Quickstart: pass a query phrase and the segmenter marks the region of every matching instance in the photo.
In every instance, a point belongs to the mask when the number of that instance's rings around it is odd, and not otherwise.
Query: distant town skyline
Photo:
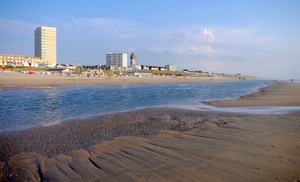
[[[176,65],[178,70],[187,69],[222,73],[242,73],[248,75],[276,79],[300,79],[299,67],[300,47],[300,1],[296,0],[283,1],[285,0],[245,1],[235,0],[228,2],[215,0],[209,1],[186,0],[188,1],[170,0],[161,1],[155,0],[149,2],[132,0],[124,1],[98,1],[68,0],[64,1],[52,0],[47,0],[39,2],[32,0],[25,1],[19,0],[2,0],[0,4],[1,8],[0,15],[0,54],[34,55],[34,31],[36,27],[42,26],[57,27],[57,63],[76,64],[79,60],[86,65],[95,65],[105,62],[107,52],[123,52],[129,54],[135,51],[138,55],[139,64],[150,65],[165,65],[172,64]]]

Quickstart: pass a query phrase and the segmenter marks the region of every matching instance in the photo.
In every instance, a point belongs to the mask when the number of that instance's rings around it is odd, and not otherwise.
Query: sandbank
[[[300,118],[298,114],[292,114],[276,116],[262,115],[237,114],[217,112],[208,112],[169,108],[148,108],[140,110],[113,114],[81,120],[75,120],[52,126],[35,128],[28,130],[6,134],[0,134],[0,176],[1,180],[30,181],[300,181]],[[251,100],[259,100],[266,105],[274,104],[272,100],[277,100],[276,104],[283,105],[291,105],[300,103],[297,91],[298,87],[292,84],[281,84],[271,87],[249,97],[247,95],[248,100],[240,99],[236,102],[248,104]],[[223,106],[234,101],[222,101]],[[291,95],[295,95],[293,99],[287,99]]]
[[[274,82],[272,85],[267,87],[261,88],[259,92],[243,96],[239,99],[233,100],[226,100],[214,101],[204,102],[204,103],[220,107],[244,107],[249,106],[247,107],[254,106],[300,106],[300,83],[290,82]]]

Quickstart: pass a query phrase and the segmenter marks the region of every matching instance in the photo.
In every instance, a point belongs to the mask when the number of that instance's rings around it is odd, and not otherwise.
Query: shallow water
[[[243,95],[255,92],[260,88],[271,83],[270,81],[234,81],[230,82],[204,83],[175,84],[139,85],[122,85],[100,86],[77,86],[55,87],[30,87],[12,90],[0,91],[0,132],[16,131],[40,125],[51,125],[68,119],[77,118],[85,118],[97,115],[138,109],[147,107],[166,106],[190,106],[194,107],[199,106],[199,101],[237,98]]]

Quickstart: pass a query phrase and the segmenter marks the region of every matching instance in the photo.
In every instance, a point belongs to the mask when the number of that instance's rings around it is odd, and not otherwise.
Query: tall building
[[[56,49],[56,28],[52,27],[48,27],[42,26],[35,29],[35,55],[36,57],[40,57],[43,63],[45,64],[52,65],[56,65],[57,60]]]
[[[130,57],[130,65],[131,67],[135,65],[135,64],[139,64],[137,62],[137,57],[135,52],[133,52]]]
[[[123,53],[107,53],[106,56],[106,65],[111,67],[122,68],[126,68],[127,66],[127,54]]]

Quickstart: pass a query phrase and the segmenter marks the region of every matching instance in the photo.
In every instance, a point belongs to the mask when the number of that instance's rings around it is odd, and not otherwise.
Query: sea
[[[213,107],[201,104],[201,101],[221,100],[238,98],[243,95],[256,92],[261,88],[270,85],[273,81],[257,80],[246,80],[242,81],[217,82],[203,83],[169,84],[135,85],[104,85],[82,86],[67,86],[45,87],[25,87],[0,91],[0,133],[3,133],[22,130],[38,126],[47,126],[59,123],[63,121],[78,118],[82,119],[112,113],[141,109],[149,107],[167,107],[184,108],[204,110],[213,110]]]

